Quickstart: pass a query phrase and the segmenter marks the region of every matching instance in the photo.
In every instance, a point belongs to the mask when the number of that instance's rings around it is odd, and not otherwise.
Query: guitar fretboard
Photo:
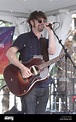
[[[62,54],[57,57],[53,59],[46,62],[44,62],[44,63],[39,65],[40,69],[41,69],[45,68],[54,63],[58,61],[59,61],[59,59],[63,57],[65,54]]]

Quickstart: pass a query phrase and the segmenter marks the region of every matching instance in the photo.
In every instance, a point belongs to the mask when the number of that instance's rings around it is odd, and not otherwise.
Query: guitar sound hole
[[[38,75],[40,71],[39,72],[39,67],[35,65],[34,65],[30,67],[30,71],[31,71],[33,75]]]

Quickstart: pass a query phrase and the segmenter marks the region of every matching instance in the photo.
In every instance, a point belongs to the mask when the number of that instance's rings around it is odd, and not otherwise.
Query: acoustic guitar
[[[30,68],[31,71],[33,75],[31,77],[24,79],[22,76],[19,68],[12,64],[10,64],[5,67],[3,75],[6,83],[10,91],[14,94],[19,97],[27,94],[33,87],[37,82],[45,81],[48,77],[48,73],[49,71],[48,67],[49,65],[54,63],[56,62],[66,54],[62,54],[57,57],[51,60],[45,62],[43,59],[39,58],[33,58],[28,61],[29,62],[24,62],[23,65],[24,65],[29,68]]]

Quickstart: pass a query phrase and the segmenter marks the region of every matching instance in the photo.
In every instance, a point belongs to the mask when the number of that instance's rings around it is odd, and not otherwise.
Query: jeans
[[[43,87],[45,88],[41,87],[40,88],[38,87],[33,87],[31,91],[27,94],[26,95],[21,97],[22,107],[22,112],[26,114],[45,114],[46,106],[48,101],[49,93],[49,87]]]

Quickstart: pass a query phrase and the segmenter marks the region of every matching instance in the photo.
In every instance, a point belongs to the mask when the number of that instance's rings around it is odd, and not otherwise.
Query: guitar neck
[[[46,62],[44,62],[44,63],[39,65],[40,69],[41,69],[45,68],[54,63],[58,61],[59,61],[59,59],[63,57],[65,54],[61,54],[63,55],[60,55],[57,57],[53,59]]]

